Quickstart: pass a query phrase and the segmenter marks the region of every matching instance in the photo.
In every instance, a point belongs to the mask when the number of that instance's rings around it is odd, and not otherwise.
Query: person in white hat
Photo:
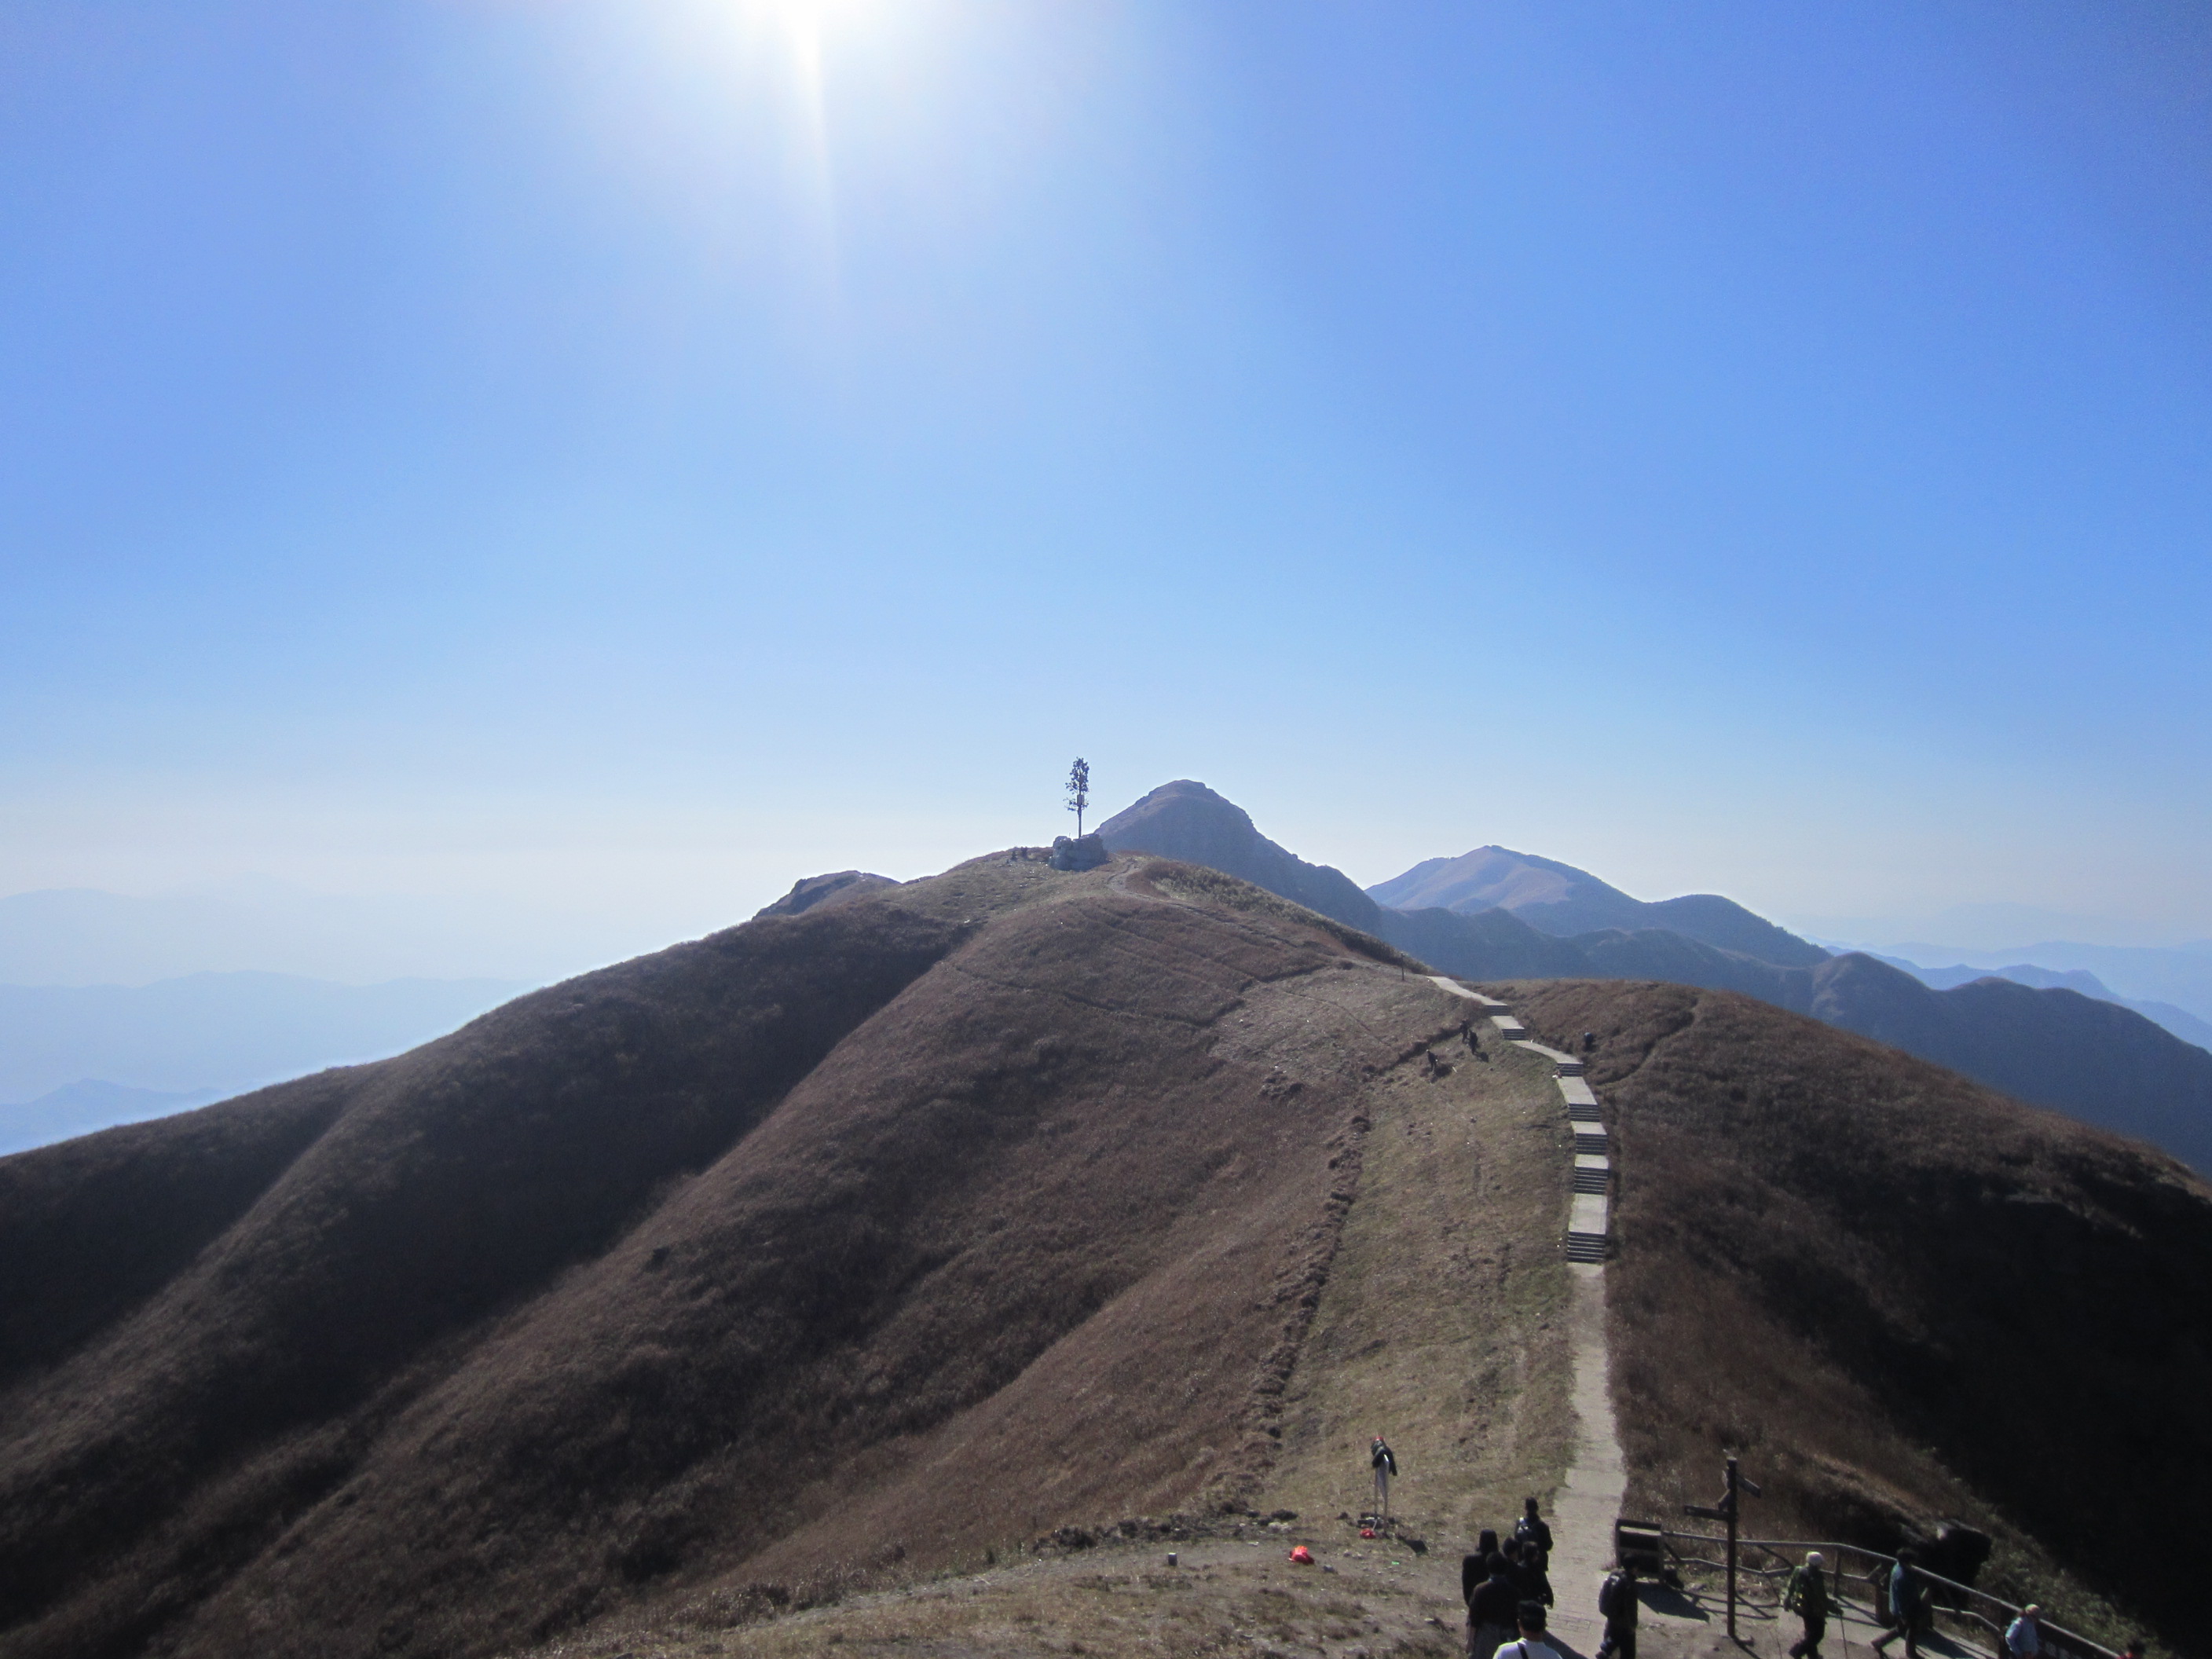
[[[1784,1610],[1796,1614],[1802,1622],[1802,1638],[1788,1650],[1792,1659],[1820,1659],[1820,1646],[1824,1638],[1826,1621],[1833,1605],[1824,1570],[1824,1558],[1819,1551],[1809,1552],[1802,1565],[1793,1569],[1786,1579],[1783,1604]]]

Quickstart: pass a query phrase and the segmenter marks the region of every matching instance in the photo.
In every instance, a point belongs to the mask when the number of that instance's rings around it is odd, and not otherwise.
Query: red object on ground
[[[1314,1558],[1307,1547],[1301,1545],[1293,1548],[1289,1553],[1289,1559],[1295,1564],[1311,1565]]]
[[[1374,1528],[1361,1528],[1359,1536],[1364,1539],[1374,1539],[1377,1534]]]

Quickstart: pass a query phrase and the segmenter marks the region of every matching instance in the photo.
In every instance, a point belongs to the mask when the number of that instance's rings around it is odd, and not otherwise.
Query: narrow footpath
[[[1570,1335],[1573,1365],[1572,1401],[1577,1423],[1571,1465],[1552,1501],[1549,1520],[1554,1538],[1549,1573],[1557,1602],[1552,1616],[1552,1644],[1565,1655],[1594,1654],[1603,1631],[1596,1609],[1597,1589],[1613,1564],[1613,1528],[1626,1491],[1626,1472],[1611,1396],[1603,1273],[1611,1246],[1609,1223],[1610,1148],[1597,1102],[1577,1057],[1533,1042],[1504,1004],[1440,975],[1432,982],[1485,1008],[1495,1037],[1553,1062],[1555,1082],[1575,1136],[1565,1249],[1573,1281]]]

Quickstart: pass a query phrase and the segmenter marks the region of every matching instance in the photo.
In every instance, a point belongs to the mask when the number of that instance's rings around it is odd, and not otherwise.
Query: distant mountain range
[[[111,1127],[139,1122],[184,1111],[220,1098],[232,1091],[216,1089],[191,1091],[167,1091],[131,1087],[89,1079],[60,1086],[31,1101],[0,1108],[0,1156],[57,1142]]]
[[[1861,952],[1834,956],[1717,895],[1644,904],[1573,867],[1492,847],[1425,863],[1365,892],[1334,867],[1309,864],[1261,835],[1246,812],[1202,784],[1185,780],[1164,785],[1100,826],[1099,834],[1114,851],[1143,851],[1218,868],[1378,937],[1450,974],[1479,980],[1584,978],[1662,981],[1744,993],[1942,1063],[2014,1097],[2150,1140],[2203,1170],[2212,1170],[2212,1056],[2135,1011],[2066,988],[2038,988],[1994,977],[1938,990],[1905,970]],[[1559,930],[1595,918],[1613,920],[1565,936]],[[1382,900],[1446,900],[1405,908]]]
[[[2212,1023],[2185,1008],[2168,1002],[2136,999],[2119,994],[2087,969],[2059,970],[2028,963],[2016,963],[1990,969],[1961,964],[1939,968],[1926,967],[1905,958],[1870,951],[1866,953],[1903,970],[1936,989],[1950,989],[1984,978],[1996,977],[2039,989],[2063,988],[2131,1009],[2197,1047],[2212,1048]]]
[[[383,1058],[451,1030],[527,988],[507,981],[405,979],[361,987],[278,973],[195,974],[143,986],[0,986],[0,1153],[174,1109],[327,1066]]]
[[[1911,962],[1916,973],[1946,974],[1970,969],[2014,977],[2015,969],[2028,968],[2050,974],[2093,974],[2114,999],[2133,1005],[2156,1004],[2178,1007],[2199,1019],[2212,1023],[2212,945],[2167,948],[2102,945],[2058,939],[1986,951],[1923,941],[1850,945],[1890,960]],[[1919,964],[1955,964],[1923,969]]]

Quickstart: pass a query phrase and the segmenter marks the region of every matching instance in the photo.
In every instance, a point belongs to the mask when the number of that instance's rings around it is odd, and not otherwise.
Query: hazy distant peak
[[[1638,902],[1575,866],[1489,844],[1457,857],[1425,860],[1401,875],[1366,890],[1378,902],[1399,908],[1443,908],[1468,913],[1494,908],[1517,909],[1524,906],[1566,902],[1572,900],[1616,900],[1631,908]],[[1611,925],[1632,925],[1626,913]]]
[[[1699,893],[1647,904],[1582,870],[1561,862],[1490,844],[1455,858],[1429,860],[1367,891],[1380,903],[1399,910],[1443,908],[1466,915],[1503,909],[1543,932],[1564,938],[1615,928],[1626,933],[1659,927],[1723,950],[1784,965],[1808,967],[1826,959],[1826,952],[1722,896]]]

